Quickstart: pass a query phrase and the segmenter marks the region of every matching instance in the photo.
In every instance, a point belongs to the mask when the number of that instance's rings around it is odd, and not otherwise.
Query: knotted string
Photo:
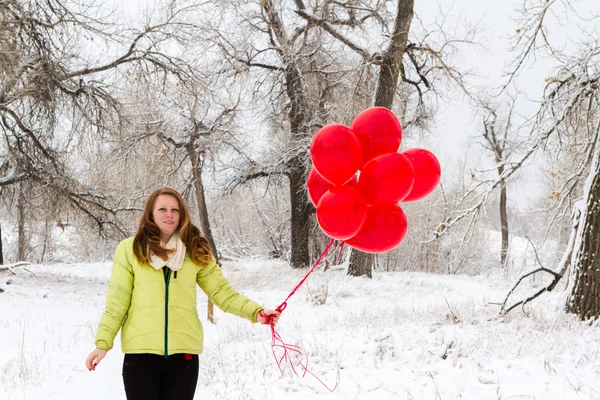
[[[299,346],[285,343],[275,328],[274,323],[268,322],[271,328],[272,340],[271,345],[273,355],[280,373],[280,378],[284,377],[283,368],[284,364],[289,364],[291,369],[296,376],[303,378],[308,375],[313,377],[324,387],[330,392],[336,391],[339,381],[339,370],[334,388],[329,388],[321,379],[308,369],[308,356],[304,350]],[[330,239],[327,244],[325,249],[318,258],[311,268],[303,278],[290,293],[287,297],[275,310],[281,313],[287,306],[287,302],[297,291],[307,279],[310,274],[317,268],[323,259],[329,252],[330,249],[335,243],[334,239]],[[343,242],[342,242],[338,259],[338,263],[341,258],[343,247]],[[278,348],[283,351],[279,358],[276,352]],[[294,363],[292,357],[296,359],[299,365],[298,370]],[[312,386],[307,385],[310,389],[315,390]]]

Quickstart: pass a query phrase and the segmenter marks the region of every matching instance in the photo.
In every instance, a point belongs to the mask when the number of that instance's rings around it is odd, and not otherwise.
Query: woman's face
[[[180,213],[178,201],[175,197],[168,195],[159,195],[155,201],[152,214],[154,222],[159,228],[161,232],[161,239],[166,243],[177,229],[179,225],[180,217]]]

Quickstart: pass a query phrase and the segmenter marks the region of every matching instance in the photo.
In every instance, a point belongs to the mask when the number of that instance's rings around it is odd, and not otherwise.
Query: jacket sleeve
[[[118,246],[115,252],[113,265],[106,300],[106,306],[101,318],[98,329],[95,342],[96,347],[107,351],[113,348],[114,339],[121,327],[130,306],[133,287],[133,272],[130,260],[128,260],[126,248],[126,244],[123,240]]]
[[[255,324],[257,321],[257,314],[262,308],[259,304],[238,293],[231,285],[224,276],[220,268],[214,259],[205,267],[201,267],[197,275],[197,282],[201,288],[213,303],[217,305],[222,311],[230,313],[249,320]]]

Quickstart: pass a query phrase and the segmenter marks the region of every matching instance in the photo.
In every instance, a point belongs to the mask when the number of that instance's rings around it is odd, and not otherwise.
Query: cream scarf
[[[167,249],[172,249],[176,250],[172,253],[168,254],[168,257],[166,261],[159,257],[154,254],[150,254],[149,261],[150,265],[157,270],[162,269],[165,265],[173,271],[178,271],[182,267],[185,257],[186,251],[186,247],[185,245],[179,236],[177,232],[172,235],[169,241],[164,247]]]

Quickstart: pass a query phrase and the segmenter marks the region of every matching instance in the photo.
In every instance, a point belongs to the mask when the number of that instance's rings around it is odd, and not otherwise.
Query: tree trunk
[[[507,193],[506,184],[504,181],[501,186],[500,193],[500,213],[501,233],[502,237],[501,248],[501,265],[503,268],[506,267],[507,258],[508,254],[509,238],[509,232],[507,210]],[[502,148],[495,149],[499,155],[497,162],[502,163]],[[504,166],[500,165],[497,169],[498,171],[498,175],[501,177],[504,171]]]
[[[505,159],[504,155],[507,145],[507,138],[511,123],[513,107],[511,106],[503,134],[498,133],[498,110],[493,106],[482,101],[482,106],[487,110],[488,115],[484,116],[483,121],[484,131],[483,136],[489,145],[489,149],[493,152],[497,166],[498,177],[501,178],[505,170]],[[502,179],[499,183],[500,194],[499,211],[501,230],[500,267],[505,268],[507,263],[509,240],[509,233],[507,207],[507,194],[506,181]]]
[[[261,6],[267,18],[272,35],[277,39],[280,50],[281,61],[284,67],[286,91],[289,102],[288,118],[290,125],[291,141],[302,141],[308,137],[307,129],[310,112],[310,103],[306,97],[307,92],[306,83],[296,57],[290,56],[294,51],[280,16],[280,12],[272,0],[261,0]],[[288,173],[291,209],[291,252],[290,263],[293,268],[303,268],[308,267],[310,262],[309,249],[310,218],[308,197],[305,187],[306,178],[308,174],[307,166],[305,162],[306,154],[299,153],[288,161],[289,172]]]
[[[501,266],[506,267],[508,251],[509,241],[509,233],[507,211],[507,194],[506,187],[502,186],[500,194],[500,216],[502,240],[501,247]]]
[[[596,142],[595,151],[588,178],[584,189],[583,208],[580,219],[578,235],[575,245],[575,254],[572,269],[574,277],[573,287],[567,308],[568,312],[578,315],[582,320],[595,319],[600,316],[600,187],[600,143]]]
[[[391,36],[389,46],[383,55],[383,60],[380,68],[374,101],[374,106],[379,106],[391,109],[393,104],[399,77],[402,66],[402,61],[406,46],[409,30],[413,15],[414,4],[414,0],[398,0],[398,6],[393,35]],[[353,276],[365,276],[371,278],[374,259],[374,254],[363,253],[355,249],[352,249],[347,274]]]
[[[3,265],[4,263],[3,255],[2,238],[1,223],[0,226],[0,265]]]
[[[291,208],[291,252],[290,263],[293,268],[308,268],[310,263],[309,244],[310,220],[309,203],[305,188],[306,174],[304,169],[298,168],[293,171],[289,177]]]
[[[192,171],[194,182],[195,195],[200,219],[200,228],[204,236],[208,241],[217,264],[219,263],[219,258],[216,245],[211,231],[203,183],[202,176],[202,169],[203,163],[200,162],[200,155],[195,148],[193,144],[188,144],[186,148],[188,156],[192,163]],[[207,318],[209,322],[214,323],[214,304],[208,299],[207,310]]]
[[[191,145],[187,146],[188,156],[192,163],[192,171],[195,194],[199,217],[200,217],[200,228],[204,237],[207,239],[210,245],[213,254],[218,264],[219,258],[218,260],[217,248],[211,231],[205,195],[202,177],[202,164],[200,160],[200,154]]]
[[[372,278],[372,268],[374,260],[374,254],[361,252],[355,249],[352,249],[351,253],[349,266],[347,274],[351,276],[364,276],[370,279]]]
[[[18,227],[17,250],[17,261],[25,261],[26,246],[25,229],[24,201],[22,192],[20,192],[18,197],[17,204],[17,221]]]
[[[308,173],[303,154],[298,154],[289,161],[290,168],[289,181],[291,208],[291,252],[290,263],[293,268],[306,268],[310,266],[309,236],[310,232],[310,223],[309,202],[305,184]],[[286,70],[286,85],[288,97],[290,101],[290,108],[288,114],[288,118],[290,122],[290,128],[293,140],[301,140],[307,136],[306,129],[306,112],[308,105],[305,95],[306,91],[299,67],[290,60]]]
[[[402,68],[402,61],[406,46],[408,34],[413,16],[414,0],[398,0],[398,6],[393,35],[390,39],[389,46],[383,55],[383,59],[380,68],[374,101],[374,106],[379,106],[391,108],[393,103],[398,83],[400,72]]]

